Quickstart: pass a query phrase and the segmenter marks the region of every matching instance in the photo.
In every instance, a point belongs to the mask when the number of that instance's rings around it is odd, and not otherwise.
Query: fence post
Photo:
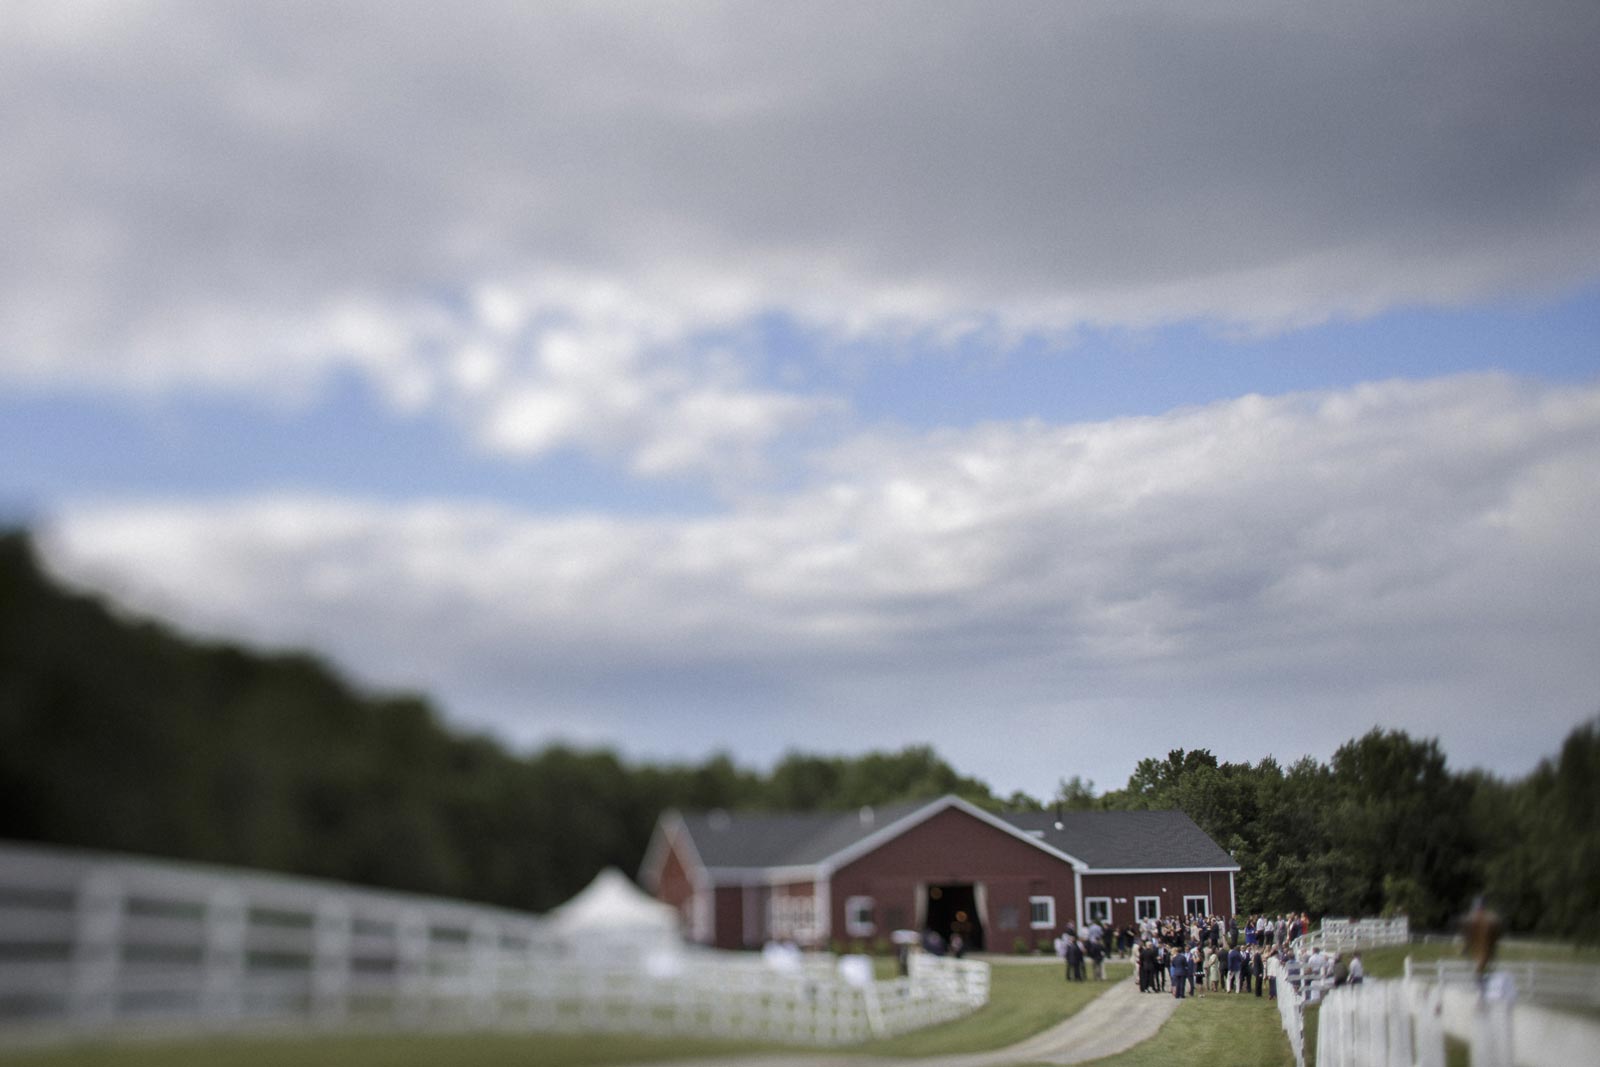
[[[117,982],[120,965],[124,894],[119,881],[111,870],[95,870],[81,883],[76,902],[76,926],[73,946],[70,1015],[75,1021],[93,1025],[109,1024],[117,1016],[118,998]]]
[[[396,919],[396,977],[394,1006],[396,1021],[408,1025],[419,1025],[424,1021],[429,980],[428,969],[429,927],[426,915],[418,911],[407,911]]]
[[[1442,987],[1437,984],[1429,985],[1417,983],[1412,986],[1412,1000],[1415,1022],[1413,1029],[1416,1067],[1445,1067],[1445,1039],[1442,1018]]]
[[[498,1015],[499,975],[500,958],[498,929],[482,918],[472,921],[469,937],[469,956],[471,969],[468,1016],[476,1023],[481,1025],[493,1022]]]
[[[246,970],[245,946],[248,923],[248,909],[243,895],[234,888],[225,887],[214,890],[206,901],[203,992],[203,1011],[209,1020],[223,1024],[237,1021],[244,1014],[244,978]]]
[[[1486,997],[1479,995],[1474,1014],[1471,1047],[1471,1062],[1474,1067],[1513,1067],[1511,1029],[1512,1021],[1511,1000],[1500,997]]]
[[[1413,1046],[1412,1003],[1408,982],[1400,985],[1390,984],[1386,986],[1390,1009],[1387,1043],[1390,1063],[1409,1067],[1414,1061],[1412,1050]]]
[[[336,898],[326,898],[318,902],[314,914],[311,1008],[313,1018],[320,1024],[335,1024],[344,1020],[348,1013],[348,1001],[351,942],[351,918],[348,907]]]

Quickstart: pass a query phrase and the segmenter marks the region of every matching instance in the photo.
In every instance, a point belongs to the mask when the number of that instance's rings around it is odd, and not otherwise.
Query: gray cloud
[[[998,334],[1202,317],[1263,330],[1395,306],[1558,289],[1592,280],[1600,230],[1600,9],[1580,0],[1523,4],[1341,4],[1291,12],[1269,4],[940,5],[803,5],[781,13],[746,5],[475,5],[449,12],[407,5],[11,4],[0,43],[0,376],[49,388],[313,388],[333,366],[356,367],[402,407],[447,411],[485,448],[529,456],[566,443],[621,455],[640,472],[705,464],[718,452],[753,450],[819,408],[816,398],[779,396],[737,370],[707,369],[701,339],[765,312],[788,313],[833,338],[996,329]],[[540,369],[551,331],[570,330],[583,351],[620,351],[639,405],[587,406]],[[484,400],[482,382],[553,396],[536,418]],[[596,291],[634,310],[620,319],[585,302]],[[485,317],[491,293],[510,318]]]
[[[1600,678],[1592,647],[1600,612],[1600,571],[1589,545],[1600,514],[1600,389],[1538,387],[1499,377],[1465,377],[1273,398],[1249,397],[1155,417],[1056,427],[1029,423],[847,442],[794,494],[747,499],[725,515],[698,519],[541,518],[465,503],[386,505],[303,497],[248,498],[225,504],[87,502],[63,508],[45,543],[58,570],[203,629],[322,647],[370,682],[428,687],[459,718],[525,741],[561,734],[654,754],[697,754],[720,744],[757,757],[791,745],[844,749],[932,740],[964,766],[1001,784],[1045,791],[1064,773],[1118,784],[1136,758],[1182,744],[1241,758],[1321,753],[1377,722],[1441,737],[1456,760],[1520,773],[1595,707]]]

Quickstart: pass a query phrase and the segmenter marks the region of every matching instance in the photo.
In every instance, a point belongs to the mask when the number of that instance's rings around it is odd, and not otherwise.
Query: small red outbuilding
[[[1147,916],[1234,912],[1235,861],[1181,811],[1118,811],[993,814],[955,796],[841,813],[665,813],[658,822],[640,880],[660,898],[678,908],[692,941],[727,949],[752,948],[782,938],[810,947],[876,942],[898,929],[934,929],[946,938],[959,931],[971,948],[1000,951],[1049,945],[1072,921],[1080,929],[1095,921],[1121,926]]]

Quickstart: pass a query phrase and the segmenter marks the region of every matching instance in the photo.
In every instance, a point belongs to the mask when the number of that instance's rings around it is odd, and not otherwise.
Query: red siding
[[[735,950],[743,947],[744,890],[740,886],[723,886],[715,889],[713,945],[718,949]]]
[[[685,930],[692,930],[692,902],[694,886],[687,869],[678,852],[676,842],[668,845],[656,889],[657,898],[677,908]]]
[[[1084,875],[1082,881],[1083,897],[1112,897],[1112,923],[1119,926],[1135,921],[1135,896],[1154,896],[1160,898],[1160,916],[1182,915],[1184,896],[1206,896],[1210,898],[1212,911],[1220,914],[1231,911],[1229,872],[1193,873],[1153,872],[1148,874]]]
[[[834,873],[830,884],[831,938],[847,942],[844,908],[849,897],[864,896],[874,899],[877,928],[871,938],[888,937],[889,911],[897,911],[906,928],[915,924],[920,886],[957,883],[983,884],[987,894],[987,913],[983,915],[987,950],[1009,952],[1019,937],[1027,946],[1047,946],[1076,914],[1072,866],[1026,841],[954,808],[945,810]],[[1029,922],[1029,896],[1055,897],[1055,926],[1034,931]],[[999,919],[1008,911],[1015,916],[1015,928],[1002,930]]]

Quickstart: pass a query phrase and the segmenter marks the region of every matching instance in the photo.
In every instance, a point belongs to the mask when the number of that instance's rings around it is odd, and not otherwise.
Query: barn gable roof
[[[923,800],[873,808],[869,819],[860,812],[748,813],[713,812],[682,815],[682,820],[707,869],[792,867],[819,864],[861,842],[883,828],[929,805]]]
[[[717,881],[740,874],[788,872],[796,877],[816,876],[866,853],[939,811],[954,807],[1030,843],[1085,873],[1145,870],[1238,870],[1237,863],[1181,811],[1112,811],[990,814],[952,795],[937,799],[908,802],[855,812],[773,813],[708,812],[676,816],[707,872]]]

